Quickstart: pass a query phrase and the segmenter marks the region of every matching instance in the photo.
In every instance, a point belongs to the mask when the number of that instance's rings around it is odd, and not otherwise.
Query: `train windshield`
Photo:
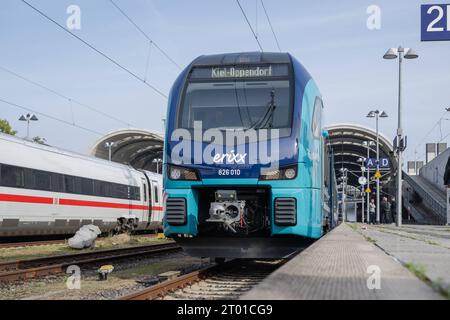
[[[194,121],[201,121],[203,130],[214,129],[224,130],[273,129],[290,130],[292,121],[292,109],[290,83],[287,73],[287,65],[285,76],[271,77],[253,77],[246,79],[238,78],[239,70],[234,70],[232,79],[227,79],[225,74],[216,78],[196,79],[194,71],[194,80],[189,81],[179,115],[178,122],[178,128],[194,129]],[[259,75],[264,71],[258,71]],[[250,77],[255,74],[250,73]],[[201,75],[201,72],[196,72]]]

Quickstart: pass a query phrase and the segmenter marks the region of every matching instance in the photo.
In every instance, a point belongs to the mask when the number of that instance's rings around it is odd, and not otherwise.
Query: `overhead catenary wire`
[[[150,84],[133,72],[106,54],[89,43],[63,26],[59,23],[37,8],[25,0],[20,0],[25,4],[46,19],[54,24],[67,33],[81,42],[100,55],[112,63],[116,66],[124,71],[150,88],[158,94],[163,97],[167,99],[169,97],[160,90],[154,86]]]
[[[437,143],[440,143],[444,141],[449,137],[450,137],[450,133],[447,134],[438,141]],[[417,159],[421,159],[421,158],[426,156],[426,152],[424,152],[419,155],[420,156],[415,157],[415,161],[419,160]]]
[[[133,25],[152,45],[157,49],[172,63],[179,69],[181,70],[182,69],[179,64],[172,59],[167,53],[167,52],[160,47],[153,39],[151,39],[149,35],[138,25],[135,22],[130,16],[126,14],[124,10],[116,4],[113,0],[109,0],[112,5]]]
[[[103,136],[105,134],[95,130],[82,126],[70,122],[39,111],[33,109],[28,107],[11,102],[6,100],[2,98],[0,98],[0,102],[26,111],[31,112],[36,114],[67,125],[78,128],[91,133],[99,136]]]
[[[71,108],[73,103],[83,107],[108,118],[126,125],[128,128],[134,126],[123,120],[113,116],[109,114],[98,109],[86,104],[79,101],[78,100],[63,94],[38,82],[24,76],[16,72],[2,66],[0,66],[0,69],[22,80],[31,84],[47,91],[63,99],[68,100]]]
[[[276,34],[273,27],[269,16],[264,4],[263,0],[260,0],[266,17],[268,21],[270,27],[276,43],[277,47],[280,52],[282,51]]]
[[[449,111],[445,111],[439,119],[422,139],[413,149],[409,149],[412,150],[414,150],[415,153],[417,153],[417,149],[422,145],[434,130],[440,123],[448,112]],[[426,155],[426,152],[422,153],[421,153],[419,157],[415,157],[415,159],[413,160],[417,161],[417,159],[422,157],[422,156]],[[441,139],[438,143],[443,141],[448,135],[446,137],[442,138]],[[411,152],[409,152],[408,155],[409,157],[411,154]]]
[[[248,25],[259,47],[261,52],[263,52],[264,51],[262,46],[255,32],[248,19],[246,14],[239,1],[240,0],[236,0],[237,3]]]
[[[150,64],[151,55],[152,51],[152,44],[153,44],[150,40],[149,45],[149,47],[146,61],[146,65],[144,75],[144,81],[147,81],[148,79],[148,72]]]

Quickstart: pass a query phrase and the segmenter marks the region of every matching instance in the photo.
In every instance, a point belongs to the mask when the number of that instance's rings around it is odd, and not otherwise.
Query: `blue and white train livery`
[[[164,169],[165,206],[164,233],[178,242],[191,254],[199,256],[264,258],[284,256],[302,247],[313,239],[321,237],[328,226],[332,224],[332,189],[329,179],[332,174],[325,142],[326,131],[322,131],[322,99],[314,80],[301,64],[289,54],[252,52],[201,56],[193,61],[177,78],[170,93],[166,125]]]

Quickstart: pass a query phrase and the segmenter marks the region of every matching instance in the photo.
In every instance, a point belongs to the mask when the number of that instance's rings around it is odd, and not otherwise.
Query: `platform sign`
[[[424,5],[421,5],[421,41],[450,41],[450,4],[428,4]]]
[[[382,168],[386,169],[390,167],[390,163],[389,158],[380,158],[380,165],[379,163],[380,168]],[[372,168],[376,168],[377,167],[376,162],[376,158],[369,158],[366,162],[366,167]]]
[[[376,170],[375,174],[374,175],[375,180],[376,179],[380,179],[382,176],[379,170]]]

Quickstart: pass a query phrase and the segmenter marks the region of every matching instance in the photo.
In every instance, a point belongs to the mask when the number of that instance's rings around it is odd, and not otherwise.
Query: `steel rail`
[[[219,266],[216,265],[208,267],[192,272],[175,278],[170,280],[164,281],[158,284],[146,289],[124,296],[118,300],[151,300],[166,295],[166,294],[193,284],[206,278],[206,274],[210,272]]]
[[[167,244],[149,245],[134,247],[115,249],[102,250],[78,254],[71,254],[25,260],[20,260],[2,263],[0,265],[0,282],[6,282],[21,281],[48,275],[64,273],[67,267],[75,264],[79,266],[129,258],[179,250],[182,250],[177,244],[173,243],[165,243]]]

